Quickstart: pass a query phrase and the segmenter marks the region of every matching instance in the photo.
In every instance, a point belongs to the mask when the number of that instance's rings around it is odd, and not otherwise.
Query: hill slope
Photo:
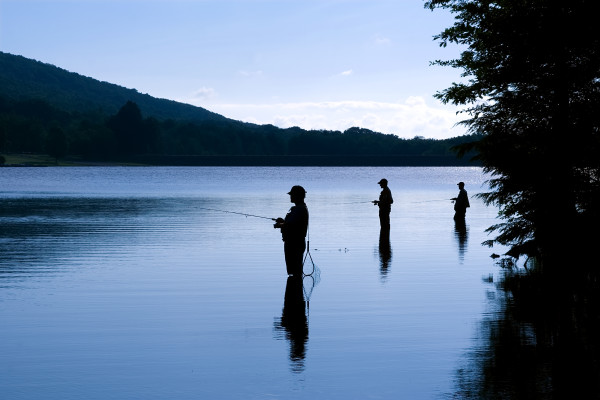
[[[4,98],[17,101],[32,99],[44,100],[58,108],[68,111],[86,112],[99,110],[108,114],[114,114],[128,101],[134,101],[146,116],[151,116],[160,120],[169,119],[195,121],[225,121],[229,119],[199,107],[164,99],[155,98],[147,94],[143,94],[134,89],[129,89],[64,70],[55,66],[12,54],[0,52],[0,90]]]
[[[70,157],[79,159],[130,162],[167,165],[445,165],[473,165],[469,157],[458,161],[452,147],[478,138],[470,136],[439,140],[421,138],[405,139],[356,127],[344,131],[306,130],[297,127],[284,129],[269,125],[259,125],[233,120],[201,108],[169,100],[155,98],[137,91],[70,72],[52,65],[18,56],[0,52],[0,154],[49,154],[56,159]]]

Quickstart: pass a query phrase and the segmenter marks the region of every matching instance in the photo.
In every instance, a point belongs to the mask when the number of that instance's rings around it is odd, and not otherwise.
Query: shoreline
[[[306,166],[315,167],[459,167],[482,166],[467,159],[460,159],[454,156],[415,156],[411,155],[391,156],[366,155],[362,156],[328,155],[284,155],[218,156],[200,156],[146,155],[132,156],[122,160],[103,161],[95,160],[83,160],[79,158],[68,158],[56,160],[50,156],[39,154],[9,154],[4,156],[6,161],[1,167],[53,167],[136,166],[233,166],[246,166],[251,167],[264,166],[301,167]]]

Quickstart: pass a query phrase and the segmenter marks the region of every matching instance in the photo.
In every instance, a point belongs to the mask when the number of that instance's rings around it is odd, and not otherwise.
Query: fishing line
[[[306,253],[303,260],[303,277],[310,276],[311,278],[317,269],[311,254],[310,253],[310,235],[309,230],[307,225],[307,234],[308,236]],[[246,213],[239,212],[227,210],[218,209],[202,207],[197,207],[195,208],[206,210],[227,213],[245,216],[248,217],[252,217],[271,220],[276,221],[278,220],[275,218],[268,217]],[[310,262],[312,266],[312,269],[309,274],[304,272],[304,266],[306,263],[307,258],[310,258]]]
[[[356,202],[352,202],[340,203],[334,203],[337,205],[355,204],[374,203],[373,202],[373,201],[360,201]]]
[[[195,208],[201,209],[226,213],[241,215],[248,217],[253,217],[257,218],[266,219],[274,221],[277,219],[268,217],[250,214],[246,213],[231,211],[219,209],[201,207],[197,207]]]
[[[427,200],[419,201],[407,202],[410,204],[416,204],[432,202],[450,201],[454,201],[455,199],[450,198],[452,199],[441,199]],[[333,203],[333,204],[338,205],[357,204],[372,203],[375,201],[359,201],[357,202]],[[478,194],[470,196],[471,198],[475,198]]]
[[[449,201],[456,201],[456,198],[452,198],[448,199],[441,199],[429,200],[410,202],[411,203],[423,203],[430,202]],[[473,199],[477,197],[479,195],[477,194],[470,196],[471,199]]]
[[[411,204],[420,203],[434,202],[447,201],[452,201],[452,199],[437,199],[433,200],[428,200],[420,201],[410,202]]]

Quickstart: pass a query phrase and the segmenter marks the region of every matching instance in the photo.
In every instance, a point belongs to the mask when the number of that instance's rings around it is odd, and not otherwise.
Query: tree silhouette
[[[50,156],[54,157],[57,164],[58,164],[58,159],[64,157],[67,153],[67,141],[66,136],[63,130],[59,126],[53,125],[49,130],[46,140],[46,150]]]
[[[461,147],[463,151],[476,149],[485,170],[493,174],[490,182],[492,191],[482,196],[487,203],[499,205],[503,222],[489,229],[500,233],[490,244],[495,242],[512,246],[511,254],[517,256],[522,254],[535,255],[545,271],[556,271],[598,238],[598,231],[589,229],[598,223],[599,183],[600,117],[596,111],[600,105],[600,31],[596,28],[597,2],[585,0],[553,1],[430,0],[425,3],[429,9],[444,8],[455,14],[456,22],[436,37],[442,47],[452,42],[465,48],[458,59],[433,63],[462,69],[464,80],[436,94],[443,102],[469,106],[466,112],[470,117],[463,122],[473,132],[483,134],[482,140]]]
[[[142,115],[138,105],[131,101],[128,101],[117,113],[115,116],[111,117],[108,123],[109,128],[113,131],[118,144],[118,151],[128,155],[138,153],[142,147],[141,143],[144,131],[144,125]]]

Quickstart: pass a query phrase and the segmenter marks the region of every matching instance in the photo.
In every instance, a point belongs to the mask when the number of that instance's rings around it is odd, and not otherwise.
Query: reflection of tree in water
[[[390,239],[390,235],[388,230],[381,230],[379,240],[379,245],[378,250],[380,261],[380,269],[381,279],[384,280],[387,276],[389,272],[389,268],[391,264],[392,258],[392,251]]]
[[[542,289],[535,282],[535,277],[513,277],[502,282],[511,290],[499,289],[489,293],[491,311],[481,324],[477,342],[467,355],[467,365],[457,372],[455,399],[600,399],[600,299],[598,287],[567,291],[555,284]]]
[[[302,372],[304,369],[304,362],[306,354],[306,344],[308,341],[308,321],[306,313],[306,303],[304,299],[303,282],[301,277],[288,277],[286,288],[281,319],[275,323],[275,328],[276,332],[283,333],[290,344],[290,359],[293,372]]]
[[[465,251],[466,253],[468,238],[468,229],[465,220],[460,218],[455,218],[455,237],[457,241],[458,247],[458,251],[459,259],[461,263],[464,261]]]

